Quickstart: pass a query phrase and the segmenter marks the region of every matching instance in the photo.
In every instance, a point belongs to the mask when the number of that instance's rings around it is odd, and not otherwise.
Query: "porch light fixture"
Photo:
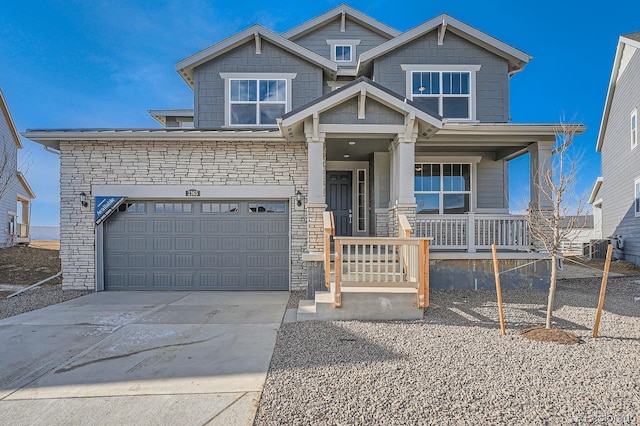
[[[301,206],[302,204],[302,200],[301,202],[302,195],[300,191],[298,190],[295,195],[296,195],[297,205],[297,206]]]
[[[87,207],[88,205],[88,203],[86,199],[86,194],[84,191],[80,193],[80,200],[81,204],[83,207]]]

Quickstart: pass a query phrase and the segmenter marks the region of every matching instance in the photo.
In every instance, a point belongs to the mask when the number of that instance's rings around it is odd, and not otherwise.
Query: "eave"
[[[36,197],[35,193],[34,192],[28,183],[26,179],[26,178],[22,172],[18,171],[17,174],[17,178],[19,182],[27,194],[30,199],[35,199]]]
[[[369,16],[358,11],[345,4],[343,4],[325,13],[303,23],[283,33],[282,36],[288,39],[293,40],[307,34],[333,20],[338,17],[348,16],[350,19],[383,36],[390,39],[399,36],[401,32],[374,19]]]
[[[446,37],[446,32],[449,31],[495,54],[508,60],[509,66],[509,74],[511,75],[522,70],[533,57],[509,45],[446,14],[442,14],[420,25],[401,34],[395,38],[361,54],[358,63],[358,75],[362,75],[369,67],[371,61],[392,51],[438,28],[440,42]]]
[[[139,141],[143,142],[166,141],[203,141],[207,142],[226,141],[285,141],[278,129],[243,129],[233,130],[221,129],[217,130],[207,129],[187,129],[178,128],[174,129],[72,129],[50,130],[28,130],[21,135],[37,143],[60,151],[60,142],[93,141],[97,142],[122,141]]]
[[[603,182],[603,177],[598,177],[595,182],[588,200],[588,204],[595,204],[597,200],[598,194]]]
[[[1,109],[9,128],[9,130],[18,149],[22,149],[23,145],[16,127],[5,99],[2,90],[0,90],[0,109]]]
[[[172,110],[149,110],[147,111],[151,116],[153,118],[161,124],[161,125],[166,126],[166,117],[179,117],[194,118],[194,109],[174,109]]]
[[[194,89],[194,69],[198,66],[203,64],[248,42],[254,41],[256,44],[256,53],[259,54],[261,49],[261,39],[264,39],[273,44],[320,67],[328,74],[331,79],[335,78],[338,69],[337,64],[295,43],[260,25],[255,25],[232,36],[197,53],[184,59],[176,64],[176,70],[190,87]]]

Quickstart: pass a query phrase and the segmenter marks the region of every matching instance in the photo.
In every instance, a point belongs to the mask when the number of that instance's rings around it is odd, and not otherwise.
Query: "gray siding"
[[[625,259],[640,264],[640,218],[635,217],[633,208],[634,192],[634,180],[640,177],[640,146],[631,150],[630,123],[630,116],[633,109],[640,106],[640,51],[636,51],[624,72],[617,82],[611,105],[610,113],[602,147],[602,166],[603,182],[600,192],[603,202],[602,210],[603,238],[613,235],[622,235],[625,241],[624,252]]]
[[[358,98],[354,97],[331,109],[320,114],[320,123],[325,124],[404,124],[404,116],[396,111],[394,111],[387,107],[371,99],[367,99],[365,103],[365,119],[358,119]]]
[[[5,229],[8,229],[8,211],[17,212],[17,194],[19,184],[16,177],[17,167],[17,149],[4,114],[0,112],[0,168],[4,162],[4,157],[5,153],[8,157],[9,170],[3,170],[4,174],[0,178],[0,247],[5,247],[7,235]],[[9,181],[7,187],[3,189],[7,178]]]
[[[480,209],[508,209],[508,171],[507,164],[504,160],[496,161],[486,157],[484,157],[477,165],[477,207]]]
[[[328,59],[331,59],[331,53],[329,44],[327,44],[327,40],[337,40],[341,39],[352,40],[361,40],[355,51],[356,57],[354,58],[356,63],[359,55],[389,40],[388,39],[355,22],[347,17],[346,20],[345,32],[340,31],[341,17],[335,17],[337,18],[310,33],[304,35],[297,39],[293,39],[296,43]]]
[[[218,128],[225,125],[224,81],[220,76],[220,72],[243,73],[298,73],[292,84],[292,108],[294,109],[315,99],[322,95],[322,71],[319,67],[264,40],[261,45],[261,54],[257,55],[255,51],[255,43],[251,41],[206,63],[195,68],[194,73],[195,80],[194,95],[194,127],[199,128]]]
[[[406,96],[406,72],[401,69],[401,64],[453,64],[482,65],[477,74],[476,89],[476,119],[483,122],[507,122],[509,118],[509,81],[507,61],[500,57],[448,31],[442,46],[437,45],[437,31],[434,30],[411,42],[379,58],[374,61],[374,75],[375,81],[403,96]]]

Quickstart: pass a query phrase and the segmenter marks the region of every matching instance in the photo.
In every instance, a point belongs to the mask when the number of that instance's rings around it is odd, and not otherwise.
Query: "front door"
[[[328,206],[328,210],[333,212],[336,231],[336,236],[352,236],[352,171],[329,171],[326,176],[327,186],[327,198],[326,202]]]

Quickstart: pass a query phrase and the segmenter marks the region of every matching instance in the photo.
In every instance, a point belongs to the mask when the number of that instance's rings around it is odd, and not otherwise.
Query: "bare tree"
[[[530,206],[527,221],[531,235],[552,257],[551,273],[546,318],[546,329],[551,328],[558,267],[558,260],[563,241],[570,242],[576,238],[577,232],[586,226],[586,196],[577,196],[575,189],[577,178],[578,159],[570,156],[569,149],[572,144],[577,133],[581,132],[582,124],[569,124],[562,122],[556,130],[556,143],[552,152],[551,164],[544,168],[545,172],[533,183],[539,194],[537,201]]]

